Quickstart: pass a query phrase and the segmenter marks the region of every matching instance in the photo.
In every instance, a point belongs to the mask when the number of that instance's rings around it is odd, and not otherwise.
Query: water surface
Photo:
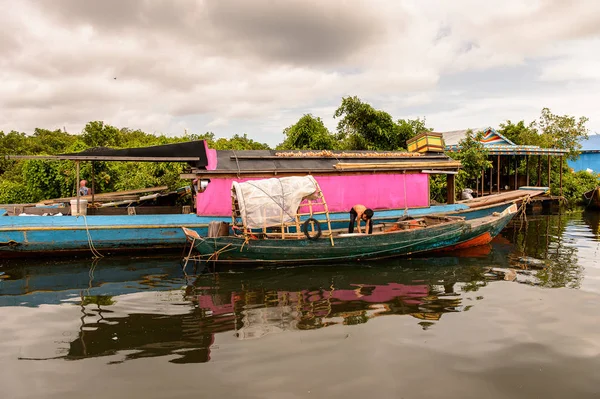
[[[270,269],[223,269],[219,273],[184,277],[177,257],[92,259],[11,263],[0,261],[0,340],[1,388],[2,398],[152,398],[177,397],[278,398],[330,397],[461,398],[600,397],[600,317],[599,213],[576,213],[567,215],[530,217],[513,221],[491,245],[455,254],[360,264]]]

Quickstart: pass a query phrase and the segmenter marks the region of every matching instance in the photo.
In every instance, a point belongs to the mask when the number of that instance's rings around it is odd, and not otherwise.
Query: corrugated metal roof
[[[600,134],[589,135],[589,139],[581,141],[582,147],[581,151],[596,151],[600,150]]]

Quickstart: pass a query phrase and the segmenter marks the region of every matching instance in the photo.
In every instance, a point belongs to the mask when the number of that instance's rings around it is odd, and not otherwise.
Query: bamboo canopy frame
[[[303,199],[296,212],[294,220],[290,222],[283,222],[283,217],[280,226],[269,226],[263,225],[262,230],[263,236],[267,238],[288,239],[305,239],[306,237],[302,231],[301,226],[301,217],[306,216],[310,219],[317,215],[321,214],[325,215],[327,225],[327,229],[321,233],[329,238],[332,246],[334,246],[333,231],[331,227],[331,221],[328,206],[319,184],[315,182],[316,186],[315,193],[310,196]],[[232,225],[241,230],[244,237],[247,241],[252,237],[253,233],[252,229],[248,228],[245,221],[241,216],[241,212],[238,201],[232,195]],[[315,232],[315,222],[309,222],[311,234]],[[269,227],[279,228],[280,232],[266,231]],[[309,212],[298,212],[303,207],[308,207]],[[318,212],[313,207],[322,206],[323,210]],[[294,231],[290,231],[293,226]]]

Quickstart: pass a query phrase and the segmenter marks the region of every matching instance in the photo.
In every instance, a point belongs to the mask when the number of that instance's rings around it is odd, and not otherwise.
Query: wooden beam
[[[527,155],[526,158],[526,185],[529,186],[530,182],[529,164],[529,155]]]
[[[241,170],[239,174],[237,170],[219,171],[198,171],[195,173],[186,173],[180,174],[180,179],[186,180],[199,178],[202,179],[218,179],[246,177],[263,178],[293,176],[316,175],[339,176],[373,174],[399,174],[405,172],[408,174],[413,173],[418,174],[422,173],[423,168],[409,168],[370,169],[360,169],[352,170],[344,169],[343,171],[332,169],[322,170],[324,169],[312,170],[301,169],[293,170],[286,169],[280,170]],[[456,171],[458,168],[448,168],[448,171]]]
[[[514,169],[515,167],[514,176],[514,189],[517,190],[518,188],[518,157],[516,154],[514,157]]]
[[[548,187],[550,187],[551,181],[551,159],[549,154],[547,158],[548,162]]]
[[[455,182],[455,175],[451,174],[447,174],[446,183],[447,181],[447,204],[454,204],[456,203]]]
[[[501,189],[500,182],[500,170],[501,162],[500,155],[497,155],[497,190],[499,194]]]
[[[492,195],[493,193],[493,163],[491,167],[490,166],[489,179],[489,185],[490,183],[489,194]]]
[[[485,192],[485,169],[482,169],[481,175],[482,173],[481,181],[481,185],[482,191],[481,195],[484,196]]]
[[[164,191],[168,189],[168,186],[161,186],[152,188],[131,190],[105,193],[95,195],[95,199],[105,199],[106,197],[113,198],[117,197],[134,195],[139,194]],[[51,199],[40,201],[40,203],[57,202],[65,202],[78,197],[67,197],[65,198],[61,198]],[[91,195],[87,195],[85,196],[81,196],[82,199],[91,199]],[[77,192],[79,192],[79,179],[77,182]]]
[[[560,184],[559,182],[560,188],[560,196],[563,196],[563,188],[562,184],[563,170],[563,158],[561,155],[560,160]]]
[[[462,164],[458,161],[444,161],[420,162],[384,162],[378,163],[374,162],[370,163],[351,163],[339,162],[333,166],[334,168],[343,170],[350,169],[368,169],[391,168],[396,168],[400,169],[407,168],[460,168]]]
[[[94,163],[92,160],[91,164],[92,174],[92,187],[91,200],[92,206],[94,205],[95,187],[95,178]]]
[[[79,215],[81,211],[80,206],[80,162],[76,160],[76,183],[77,181],[76,187],[77,192],[76,190],[77,197],[76,195],[77,200],[76,205],[77,203],[77,214]]]
[[[537,185],[538,187],[541,186],[541,156],[538,156],[538,176]]]
[[[79,155],[71,155],[73,156],[65,155],[43,156],[27,155],[6,155],[5,159],[9,160],[13,159],[29,159],[52,160],[61,160],[84,161],[111,161],[134,162],[177,162],[200,161],[200,157],[145,157],[123,156]]]

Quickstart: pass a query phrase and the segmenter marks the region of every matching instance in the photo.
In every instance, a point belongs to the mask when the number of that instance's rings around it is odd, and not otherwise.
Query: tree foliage
[[[425,119],[408,120],[400,119],[396,124],[390,114],[382,110],[378,110],[354,96],[355,97],[344,97],[341,104],[334,114],[334,118],[341,118],[337,124],[338,137],[342,140],[344,148],[352,150],[375,150],[390,151],[406,149],[406,141],[420,132],[430,130],[425,127]]]
[[[290,150],[294,149],[301,150],[333,150],[338,148],[336,137],[331,134],[324,124],[321,118],[315,117],[310,114],[305,114],[294,124],[284,129],[283,133],[286,137],[284,141],[276,147],[277,149],[284,150]]]
[[[558,115],[554,114],[547,108],[543,108],[540,117],[527,125],[523,120],[513,124],[509,119],[504,123],[500,124],[499,132],[516,144],[521,145],[535,145],[545,148],[556,148],[568,150],[567,158],[573,160],[578,157],[581,146],[580,142],[584,139],[588,139],[588,130],[586,126],[589,118],[585,117],[578,118],[567,115]]]

